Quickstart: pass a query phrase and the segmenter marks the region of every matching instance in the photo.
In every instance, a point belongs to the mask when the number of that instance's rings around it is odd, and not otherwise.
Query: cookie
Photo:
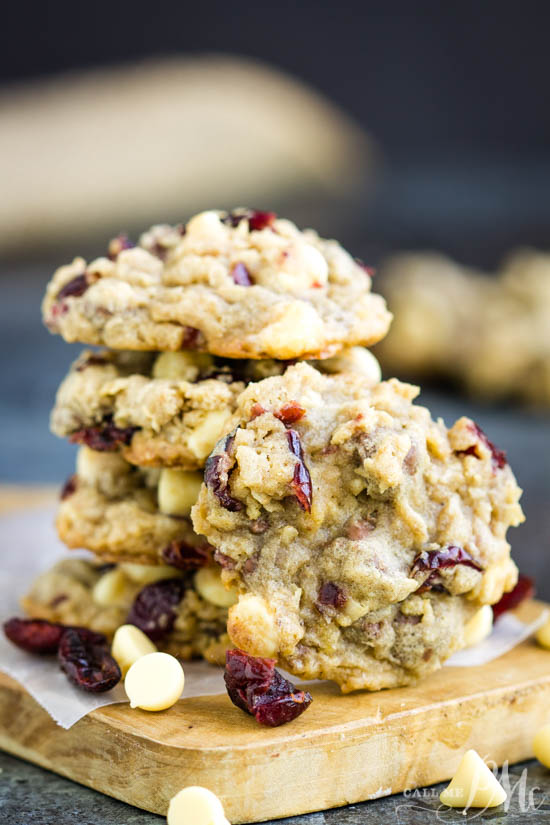
[[[184,583],[179,601],[173,605],[173,613],[168,622],[171,626],[163,634],[153,633],[158,648],[186,660],[201,657],[214,664],[223,664],[226,650],[230,645],[226,631],[227,607],[221,607],[204,598],[195,585],[192,577],[184,577],[180,571],[164,572],[164,579],[155,579],[152,569],[144,566],[141,574],[137,565],[101,566],[86,559],[74,558],[61,561],[38,577],[22,600],[22,607],[29,616],[70,625],[83,626],[112,637],[116,629],[132,617],[133,606],[140,593],[156,581],[171,581],[178,578]],[[147,585],[147,573],[152,580]]]
[[[206,541],[195,534],[189,520],[190,510],[197,497],[203,474],[169,469],[162,470],[139,468],[126,462],[119,453],[98,452],[82,446],[77,456],[77,472],[64,486],[55,524],[61,539],[71,549],[88,549],[105,561],[134,561],[150,564],[178,563],[185,566],[186,559],[202,558],[210,553]]]
[[[49,283],[43,305],[43,317],[50,331],[61,334],[66,341],[105,345],[114,349],[164,351],[194,350],[232,358],[271,358],[280,359],[327,358],[348,346],[373,344],[386,334],[391,318],[382,297],[371,292],[371,278],[365,267],[353,259],[337,242],[322,239],[312,230],[300,231],[293,223],[270,214],[245,209],[230,213],[211,211],[198,214],[183,227],[156,226],[141,236],[137,247],[121,236],[110,243],[108,254],[87,264],[81,257],[58,269]]]
[[[370,388],[355,374],[322,375],[307,364],[297,364],[280,376],[249,385],[239,398],[235,430],[218,444],[205,467],[205,482],[192,513],[194,528],[216,548],[215,560],[224,567],[224,580],[241,592],[239,602],[229,610],[228,632],[235,645],[254,655],[273,656],[298,677],[335,679],[344,691],[360,688],[376,689],[406,684],[435,669],[463,642],[463,624],[480,605],[495,602],[515,584],[517,573],[506,537],[507,528],[524,520],[518,501],[521,493],[504,456],[472,421],[463,417],[448,430],[424,408],[412,403],[419,389],[392,379]]]
[[[547,406],[550,402],[550,255],[528,251],[513,254],[494,277],[461,266],[440,255],[430,254],[413,254],[396,256],[383,265],[380,280],[395,316],[390,335],[375,349],[387,372],[412,377],[449,379],[463,386],[474,396],[493,399],[512,398]]]
[[[217,441],[224,434],[228,422],[235,409],[237,396],[250,381],[284,372],[289,363],[280,361],[223,360],[204,353],[182,352],[162,354],[104,350],[100,352],[87,351],[81,354],[60,386],[51,418],[51,429],[57,435],[102,451],[120,451],[127,462],[142,466],[178,467],[193,470],[201,467]],[[374,356],[367,349],[356,347],[344,351],[338,356],[313,363],[323,371],[352,371],[361,373],[367,382],[374,383],[380,380],[380,368]]]

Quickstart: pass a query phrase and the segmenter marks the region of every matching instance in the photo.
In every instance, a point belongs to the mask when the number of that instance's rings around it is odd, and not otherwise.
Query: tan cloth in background
[[[369,141],[357,125],[312,89],[280,72],[253,60],[220,56],[163,59],[69,75],[13,87],[0,93],[0,178],[3,187],[0,202],[0,251],[46,247],[74,237],[108,238],[119,229],[144,227],[153,222],[184,219],[201,208],[249,205],[270,209],[272,202],[303,193],[342,195],[367,178],[374,154]]]

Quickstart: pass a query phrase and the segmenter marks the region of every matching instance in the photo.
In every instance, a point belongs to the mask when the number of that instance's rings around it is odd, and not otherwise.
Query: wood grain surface
[[[466,748],[476,748],[483,757],[513,763],[531,757],[534,732],[550,718],[550,655],[529,640],[497,660],[476,668],[445,668],[414,687],[342,696],[336,686],[325,683],[311,686],[314,701],[309,710],[292,723],[275,729],[263,728],[233,705],[225,695],[181,699],[171,710],[151,714],[122,704],[95,710],[67,731],[60,728],[17,682],[0,673],[0,748],[114,797],[150,811],[165,814],[170,797],[187,784],[205,785],[219,795],[231,823],[252,822],[309,812],[360,801],[450,779]],[[516,611],[522,620],[532,620],[544,606],[534,600]]]

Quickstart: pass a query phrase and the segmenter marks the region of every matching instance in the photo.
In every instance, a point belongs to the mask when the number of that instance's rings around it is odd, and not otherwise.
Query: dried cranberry
[[[84,294],[90,285],[88,281],[85,272],[75,277],[63,286],[57,294],[55,300],[60,301],[69,297],[79,297]]]
[[[104,692],[111,689],[120,681],[121,673],[119,666],[110,654],[108,641],[104,635],[84,628],[75,628],[69,627],[64,630],[59,643],[58,657],[61,668],[66,674],[70,681],[83,690],[95,693]]]
[[[287,427],[298,421],[306,414],[306,410],[296,401],[292,401],[283,405],[280,410],[274,413],[274,416],[282,422]]]
[[[40,619],[26,619],[12,618],[4,623],[3,628],[6,637],[13,643],[22,649],[32,653],[41,654],[52,654],[57,652],[61,637],[65,629],[63,625]]]
[[[458,565],[464,565],[479,571],[483,569],[466,550],[460,547],[451,545],[438,550],[426,551],[419,554],[414,561],[410,574],[412,578],[423,578],[421,586],[416,592],[420,593],[433,588],[439,587],[441,582],[439,570],[453,568]],[[423,577],[424,572],[428,575]]]
[[[246,266],[242,263],[237,263],[231,270],[230,274],[235,284],[247,287],[252,285],[253,283],[248,270]]]
[[[295,430],[289,429],[287,433],[287,437],[290,450],[297,458],[298,460],[295,466],[293,478],[291,486],[301,508],[308,513],[311,512],[312,498],[313,493],[310,473],[305,463],[301,441],[299,435]]]
[[[275,660],[252,657],[239,650],[231,650],[226,652],[226,665],[224,673],[224,679],[229,697],[236,706],[255,717],[258,722],[270,726],[278,726],[293,720],[307,709],[312,701],[311,694],[298,689],[275,669]]]
[[[519,574],[518,580],[514,588],[509,592],[504,594],[498,602],[492,606],[493,616],[495,620],[504,613],[517,607],[524,600],[531,598],[535,595],[535,589],[533,579],[522,574]]]
[[[87,368],[91,366],[99,366],[107,364],[107,359],[103,356],[99,354],[91,354],[84,359],[85,360],[80,361],[76,367],[76,371],[81,372]]]
[[[127,623],[135,625],[139,628],[154,641],[160,640],[172,630],[176,617],[176,609],[183,597],[187,586],[185,579],[179,578],[165,579],[145,586],[138,594],[127,617]]]
[[[326,606],[332,607],[336,609],[341,609],[346,603],[347,597],[344,591],[333,582],[325,582],[320,587],[317,599],[316,605],[321,609]]]
[[[64,500],[74,494],[77,488],[77,476],[74,474],[67,479],[62,488],[60,494],[60,499]]]
[[[503,469],[508,463],[505,451],[498,448],[491,442],[481,428],[473,421],[470,426],[471,430],[478,438],[490,451],[494,468]],[[456,455],[472,455],[479,459],[481,458],[478,445],[474,444],[466,449],[456,451]]]
[[[132,248],[136,245],[130,240],[126,234],[120,234],[109,242],[108,249],[108,255],[109,259],[114,261],[123,250]]]
[[[260,416],[266,413],[265,408],[260,404],[256,402],[253,405],[250,410],[250,419],[251,421]]]
[[[166,564],[182,570],[195,570],[206,565],[210,561],[212,548],[208,545],[193,545],[183,540],[175,540],[162,550],[162,557]]]
[[[222,219],[223,222],[233,227],[237,227],[243,219],[247,219],[249,224],[250,231],[258,231],[272,226],[277,217],[276,213],[270,211],[252,210],[242,210],[240,211],[232,212]]]
[[[376,270],[372,267],[367,265],[359,258],[355,258],[355,261],[358,265],[370,278],[374,277]]]
[[[189,326],[185,326],[183,329],[183,333],[181,345],[181,349],[198,350],[204,349],[206,342],[203,333],[199,329]]]
[[[98,451],[115,451],[122,445],[128,445],[139,427],[131,427],[119,428],[112,423],[112,416],[106,416],[101,424],[85,427],[71,434],[69,437],[71,443],[85,444],[92,449]]]
[[[223,440],[222,452],[210,456],[207,460],[205,465],[204,480],[206,484],[212,491],[222,506],[229,511],[236,512],[242,510],[243,506],[242,502],[232,497],[229,491],[229,481],[230,473],[234,463],[230,455],[235,438],[235,434],[230,434]]]

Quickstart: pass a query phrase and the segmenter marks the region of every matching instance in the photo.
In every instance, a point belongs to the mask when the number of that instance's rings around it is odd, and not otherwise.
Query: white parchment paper
[[[33,578],[68,553],[57,537],[53,525],[54,511],[41,509],[22,512],[0,519],[0,622],[15,615],[23,616],[18,600],[28,589]],[[68,729],[91,710],[111,704],[127,701],[122,684],[107,693],[95,695],[83,692],[72,686],[60,670],[55,657],[37,657],[18,649],[0,633],[0,669],[19,681],[61,727]],[[458,652],[447,662],[448,666],[477,666],[502,655],[533,633],[545,621],[547,610],[536,621],[527,626],[511,615],[500,617],[490,638],[473,648]],[[185,663],[185,682],[184,697],[225,693],[222,669],[203,662]]]

